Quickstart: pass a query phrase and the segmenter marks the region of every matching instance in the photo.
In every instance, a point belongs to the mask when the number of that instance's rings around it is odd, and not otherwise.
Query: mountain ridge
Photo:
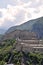
[[[25,30],[32,31],[33,25],[37,22],[43,19],[43,17],[39,17],[41,18],[34,19],[26,22],[20,25],[14,26],[12,26],[12,27],[8,29],[6,33],[9,33],[16,30]],[[43,21],[42,20],[42,22],[43,22]]]

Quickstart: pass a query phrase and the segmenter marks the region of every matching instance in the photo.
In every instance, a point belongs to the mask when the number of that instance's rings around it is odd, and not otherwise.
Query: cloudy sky
[[[29,20],[37,18],[43,16],[43,0],[0,0],[0,28],[6,28],[6,29],[12,26],[21,24]]]

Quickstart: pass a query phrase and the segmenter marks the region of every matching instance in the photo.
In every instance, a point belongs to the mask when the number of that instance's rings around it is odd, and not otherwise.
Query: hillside
[[[14,26],[8,29],[6,33],[8,33],[12,32],[16,30],[25,30],[37,33],[39,39],[41,39],[42,38],[43,40],[43,17],[41,17],[33,20],[27,21],[27,22],[22,24],[18,26]]]
[[[18,38],[23,40],[24,38],[24,40],[29,39],[27,40],[33,39],[37,39],[37,37],[36,33],[27,31],[25,30],[16,30],[9,33],[7,33],[3,36],[3,40],[10,39],[17,39]]]

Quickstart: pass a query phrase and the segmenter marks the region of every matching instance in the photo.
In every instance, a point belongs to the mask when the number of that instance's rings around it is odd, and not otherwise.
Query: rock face
[[[33,39],[37,39],[37,35],[33,32],[26,31],[24,30],[25,31],[20,30],[16,30],[12,32],[4,35],[3,38],[4,39],[17,39],[18,38],[23,40],[24,38],[24,40],[29,39],[27,40]]]

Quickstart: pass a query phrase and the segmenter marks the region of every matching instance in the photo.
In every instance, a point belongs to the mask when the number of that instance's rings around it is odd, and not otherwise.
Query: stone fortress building
[[[22,51],[29,52],[43,52],[43,40],[22,40],[18,39],[17,42],[18,43],[16,47],[16,48],[19,52],[20,51],[22,47]]]

